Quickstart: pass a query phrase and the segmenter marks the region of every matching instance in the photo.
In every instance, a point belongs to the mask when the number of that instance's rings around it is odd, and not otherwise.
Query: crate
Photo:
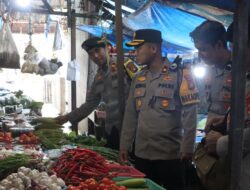
[[[145,178],[146,182],[146,183],[148,190],[167,190],[153,181],[147,178]],[[129,177],[117,177],[112,180],[116,181],[120,181],[128,179],[132,179]]]
[[[134,168],[130,166],[124,166],[116,164],[108,164],[107,167],[109,168],[110,172],[115,172],[116,174],[116,176],[121,177],[128,177],[141,178],[145,177],[145,174]]]

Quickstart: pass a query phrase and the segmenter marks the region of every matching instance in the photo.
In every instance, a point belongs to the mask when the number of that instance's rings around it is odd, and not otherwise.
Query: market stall
[[[133,188],[139,188],[157,190],[155,189],[163,190],[164,189],[150,180],[145,178],[145,175],[131,166],[119,164],[118,151],[103,147],[106,142],[102,138],[99,142],[95,137],[83,135],[77,136],[74,131],[69,134],[64,134],[62,130],[63,126],[57,124],[53,118],[46,118],[30,116],[22,116],[22,120],[18,119],[17,114],[13,113],[2,116],[3,123],[0,134],[0,189],[36,189],[40,190],[45,189],[51,190],[58,189],[66,189],[70,190],[82,189],[99,190],[112,189],[123,190]],[[10,125],[11,121],[15,124]]]

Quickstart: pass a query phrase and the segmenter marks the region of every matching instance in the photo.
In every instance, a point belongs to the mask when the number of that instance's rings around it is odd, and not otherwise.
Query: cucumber
[[[134,188],[145,187],[146,185],[146,180],[143,178],[132,178],[134,179],[129,179],[117,182],[115,183],[120,186],[124,186],[128,188]]]

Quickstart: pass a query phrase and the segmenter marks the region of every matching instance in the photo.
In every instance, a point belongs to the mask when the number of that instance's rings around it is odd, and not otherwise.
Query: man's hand
[[[191,161],[193,157],[193,153],[181,153],[181,160],[186,161]]]
[[[208,134],[211,129],[210,128],[212,125],[215,126],[222,123],[224,119],[224,116],[217,116],[219,117],[215,117],[211,118],[206,124],[205,129],[206,134],[207,132]]]
[[[216,153],[216,145],[219,138],[223,136],[221,133],[217,132],[212,130],[212,131],[209,132],[206,136],[206,142],[205,146],[207,149],[208,153]]]
[[[55,118],[56,122],[56,123],[61,125],[67,122],[68,120],[68,119],[67,115],[61,115],[63,116],[59,116]]]
[[[120,161],[123,162],[123,163],[128,162],[128,151],[122,150],[120,150],[119,155]]]

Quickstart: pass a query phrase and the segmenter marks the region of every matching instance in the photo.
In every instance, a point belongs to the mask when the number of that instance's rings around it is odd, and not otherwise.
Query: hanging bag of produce
[[[20,57],[15,43],[8,23],[4,23],[0,32],[0,67],[3,68],[8,68],[19,69],[20,67]]]

